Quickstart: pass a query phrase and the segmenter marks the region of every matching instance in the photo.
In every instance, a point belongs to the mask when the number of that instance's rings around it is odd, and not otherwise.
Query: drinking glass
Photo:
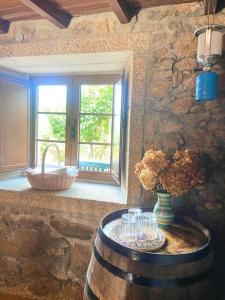
[[[127,213],[129,214],[123,214],[122,217],[121,235],[122,240],[128,242],[132,242],[136,240],[136,218],[134,215]]]
[[[147,237],[146,236],[144,221],[145,221],[146,217],[143,216],[143,214],[136,216],[136,233],[137,239],[142,240],[146,240]]]
[[[129,208],[128,210],[128,214],[132,215],[137,216],[142,214],[142,210],[139,208]]]
[[[144,230],[146,234],[146,238],[150,240],[158,238],[157,237],[158,233],[157,220],[155,214],[150,212],[146,212],[144,213],[143,214],[143,223],[142,221],[143,230]]]

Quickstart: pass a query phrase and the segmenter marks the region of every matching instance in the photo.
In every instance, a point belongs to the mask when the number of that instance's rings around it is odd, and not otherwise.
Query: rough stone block
[[[159,81],[156,83],[152,84],[149,88],[149,93],[150,97],[155,97],[153,98],[162,97],[168,96],[169,92],[170,94],[172,90],[172,83],[169,81]]]
[[[67,274],[70,279],[84,286],[84,285],[86,278],[86,274],[87,270],[91,257],[92,249],[91,245],[84,245],[77,243],[75,243],[73,248],[71,250],[71,261],[68,270]]]
[[[176,133],[181,131],[183,127],[182,124],[177,121],[171,121],[173,120],[166,122],[163,124],[162,125],[160,129],[160,132],[164,134],[167,133]]]
[[[196,66],[196,60],[192,58],[185,58],[183,59],[182,59],[178,62],[176,63],[175,68],[181,71],[186,71],[193,70]]]
[[[169,108],[173,113],[178,114],[183,114],[188,113],[191,107],[194,103],[194,98],[192,97],[182,97],[184,98],[179,98],[175,100],[175,101],[170,104]]]
[[[64,235],[68,237],[77,238],[77,239],[86,240],[91,239],[94,232],[94,230],[90,227],[86,225],[81,224],[72,222],[63,218],[59,217],[56,217],[52,216],[50,222],[51,226],[57,230],[59,232]]]

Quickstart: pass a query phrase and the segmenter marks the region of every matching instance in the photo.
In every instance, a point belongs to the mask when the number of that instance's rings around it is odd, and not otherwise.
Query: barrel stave
[[[93,253],[91,260],[88,270],[87,281],[94,295],[99,299],[104,299],[111,300],[109,299],[117,300],[126,299],[126,293],[127,291],[126,282],[122,279],[116,276],[114,276],[105,268],[98,262]]]

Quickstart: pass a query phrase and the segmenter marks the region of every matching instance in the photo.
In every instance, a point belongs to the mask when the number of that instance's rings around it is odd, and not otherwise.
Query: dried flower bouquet
[[[194,187],[203,184],[204,180],[204,177],[199,167],[199,156],[197,151],[190,149],[180,151],[176,151],[173,156],[170,155],[160,150],[153,150],[151,149],[145,153],[142,161],[136,164],[135,171],[141,182],[144,188],[147,190],[164,193],[167,193],[175,196],[179,196],[189,191]]]
[[[203,184],[204,180],[204,177],[199,167],[199,157],[198,152],[190,149],[180,151],[176,151],[173,156],[160,150],[155,150],[151,149],[145,153],[142,161],[136,164],[135,171],[145,189],[150,191],[157,192],[158,197],[158,201],[155,206],[154,211],[156,215],[158,224],[160,227],[167,228],[173,223],[175,214],[171,202],[171,195],[175,196],[179,196],[189,191],[194,187]]]

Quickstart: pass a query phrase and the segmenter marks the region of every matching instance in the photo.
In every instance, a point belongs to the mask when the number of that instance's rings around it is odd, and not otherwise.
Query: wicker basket
[[[54,191],[65,190],[71,187],[75,180],[78,173],[71,175],[65,172],[59,172],[57,175],[57,170],[54,171],[54,173],[48,172],[50,173],[45,173],[45,160],[47,152],[49,148],[49,147],[54,146],[57,150],[59,163],[60,165],[60,154],[58,146],[55,144],[51,144],[46,147],[46,148],[43,154],[42,162],[42,166],[41,173],[35,173],[31,170],[27,170],[26,175],[29,182],[31,184],[32,188],[40,190],[46,190],[50,191],[50,190]]]

